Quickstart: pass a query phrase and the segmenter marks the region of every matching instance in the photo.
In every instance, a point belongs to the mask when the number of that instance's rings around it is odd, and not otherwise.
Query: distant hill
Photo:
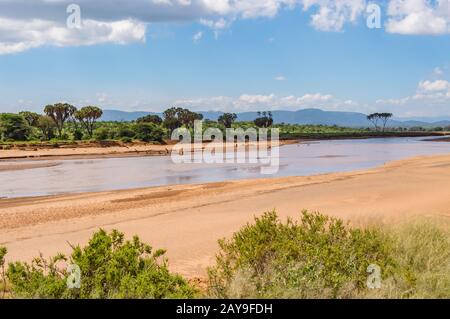
[[[373,125],[367,119],[365,114],[354,112],[341,112],[325,111],[318,109],[306,109],[297,111],[274,111],[272,112],[275,123],[297,124],[326,125],[335,125],[349,127],[368,127]],[[146,115],[153,114],[158,115],[162,117],[162,113],[146,112],[127,112],[115,110],[105,110],[101,121],[133,121]],[[391,120],[388,126],[397,127],[409,127],[418,126],[427,127],[450,126],[450,120],[445,120],[433,119],[429,121],[425,119],[417,120],[411,120],[403,119],[401,120]],[[258,117],[257,112],[237,113],[239,121],[252,121]],[[204,119],[217,120],[219,116],[224,113],[211,111],[209,112],[198,112],[204,115]]]

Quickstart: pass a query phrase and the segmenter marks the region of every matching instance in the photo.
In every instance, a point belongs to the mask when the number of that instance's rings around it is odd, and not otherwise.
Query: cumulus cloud
[[[310,15],[310,23],[313,28],[322,31],[342,31],[347,24],[356,24],[365,13],[368,0],[214,0],[77,0],[76,4],[80,6],[83,23],[81,29],[67,29],[66,21],[68,14],[65,9],[73,0],[0,0],[0,54],[15,53],[46,45],[63,46],[89,45],[107,43],[124,44],[134,42],[145,42],[145,33],[150,23],[184,21],[197,22],[213,31],[216,37],[232,26],[233,22],[239,19],[274,18],[283,9],[290,10],[301,7],[305,13]],[[450,30],[450,0],[387,0],[387,17],[386,28],[388,32],[403,34],[448,34]]]
[[[82,28],[68,28],[52,21],[36,19],[28,20],[16,20],[5,18],[0,18],[0,54],[15,53],[49,44],[57,46],[88,45],[106,43],[126,44],[132,42],[145,41],[145,25],[140,22],[132,20],[122,20],[110,22],[104,22],[92,20],[84,20]]]
[[[419,82],[416,92],[413,95],[395,99],[380,99],[376,101],[377,105],[402,116],[439,116],[444,114],[448,114],[450,102],[450,82],[443,80],[436,80],[434,81],[427,80]]]
[[[421,81],[419,84],[419,89],[420,91],[429,92],[434,92],[449,91],[450,93],[450,82],[443,80],[430,81],[426,80],[428,81]]]
[[[194,109],[198,111],[203,110],[223,111],[224,110],[239,112],[245,111],[266,110],[296,110],[306,108],[320,108],[326,110],[356,110],[359,104],[351,100],[340,100],[331,95],[325,94],[315,93],[313,94],[305,94],[301,96],[278,96],[275,94],[243,94],[238,97],[221,96],[178,100],[174,102],[175,105]]]
[[[388,32],[407,35],[430,34],[438,35],[439,34],[446,34],[450,32],[450,0],[438,0],[434,1],[422,0],[391,0],[389,3],[387,12],[389,16],[386,26]]]
[[[346,22],[355,23],[365,10],[366,6],[366,0],[341,0],[337,1],[331,0],[304,0],[304,11],[308,10],[312,7],[318,7],[318,11],[311,16],[311,23],[316,29],[324,31],[342,31]]]
[[[162,22],[187,21],[197,22],[213,30],[216,37],[222,32],[231,26],[236,19],[273,18],[283,9],[293,9],[300,6],[306,11],[312,9],[312,24],[316,29],[335,31],[341,30],[346,22],[354,22],[361,11],[361,6],[364,0],[341,0],[337,1],[323,0],[189,0],[76,0],[81,9],[81,15],[83,23],[81,29],[70,29],[66,28],[67,6],[74,2],[70,0],[0,0],[0,54],[15,53],[46,45],[63,46],[89,45],[103,43],[115,43],[124,44],[132,42],[145,42],[145,34],[148,24]],[[329,20],[328,27],[324,20]]]

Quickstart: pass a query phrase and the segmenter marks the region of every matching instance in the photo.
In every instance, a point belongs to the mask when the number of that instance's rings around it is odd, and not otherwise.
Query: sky
[[[376,112],[393,112],[397,118],[450,118],[450,0],[385,0],[379,1],[349,0],[92,0],[0,0],[0,112],[16,112],[22,110],[42,111],[44,105],[67,101],[78,107],[91,105],[127,111],[161,111],[171,106],[182,106],[198,111],[225,111],[234,112],[315,108],[337,111]]]

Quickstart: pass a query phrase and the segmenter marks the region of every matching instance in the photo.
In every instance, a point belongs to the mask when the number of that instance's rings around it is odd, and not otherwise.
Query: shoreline
[[[149,144],[139,145],[125,146],[84,147],[47,148],[31,150],[22,150],[18,149],[6,150],[0,150],[0,169],[2,163],[6,163],[36,161],[59,160],[101,159],[104,158],[120,158],[135,157],[158,156],[169,156],[174,145],[161,145]],[[301,142],[297,140],[280,141],[280,146],[295,144]],[[235,145],[243,146],[243,144],[248,145],[248,143],[240,143]],[[199,148],[199,146],[192,145],[193,149]],[[204,149],[207,143],[203,143],[202,148]],[[223,145],[226,146],[225,142]]]
[[[127,144],[121,142],[111,141],[110,142],[80,143],[63,143],[57,147],[50,146],[49,144],[37,145],[30,144],[18,145],[10,149],[0,149],[0,163],[5,162],[59,160],[98,159],[107,158],[141,157],[148,156],[169,156],[174,144],[159,145],[157,144],[139,143]],[[426,141],[433,142],[450,142],[450,137],[446,137],[448,133],[430,133],[428,134],[413,134],[374,136],[369,135],[365,136],[347,136],[349,135],[335,136],[299,137],[280,140],[280,146],[301,143],[308,143],[318,141],[341,140],[349,140],[356,139],[361,140],[368,139],[420,137],[427,138]],[[207,142],[202,143],[207,145]]]
[[[71,250],[67,243],[85,245],[93,232],[100,228],[108,230],[117,229],[124,232],[128,238],[136,234],[154,247],[167,249],[171,269],[188,277],[204,277],[206,267],[211,264],[217,251],[217,240],[231,235],[241,227],[266,211],[276,209],[281,218],[296,217],[302,209],[317,211],[357,223],[380,222],[401,222],[419,217],[428,218],[450,218],[450,155],[424,156],[390,162],[378,168],[344,173],[336,173],[303,177],[289,177],[269,179],[226,181],[221,183],[156,187],[129,190],[0,200],[0,245],[4,245],[9,249],[8,260],[30,260],[41,252],[48,257],[60,252],[66,253]]]

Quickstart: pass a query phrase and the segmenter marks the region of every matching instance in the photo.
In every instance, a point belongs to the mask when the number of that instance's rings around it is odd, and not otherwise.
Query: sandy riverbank
[[[84,244],[97,228],[118,229],[130,236],[136,234],[156,247],[166,248],[172,269],[191,277],[204,275],[206,267],[213,262],[214,255],[217,250],[217,239],[230,235],[255,216],[269,210],[276,209],[282,217],[296,216],[301,209],[316,210],[360,223],[370,221],[397,222],[420,216],[450,218],[450,155],[417,158],[393,162],[373,170],[306,177],[295,177],[261,180],[249,180],[210,184],[151,188],[145,189],[35,198],[0,200],[0,245],[5,245],[9,248],[8,260],[29,260],[40,252],[46,255],[70,251],[68,244]]]
[[[57,148],[44,146],[40,147],[29,146],[25,147],[19,147],[8,149],[0,149],[0,165],[2,162],[32,160],[52,160],[75,159],[87,159],[106,158],[156,156],[165,156],[170,155],[175,144],[165,145],[147,144],[143,143],[135,144],[113,143],[115,144],[104,146],[98,146],[97,144],[89,145],[85,144],[75,145],[69,144]],[[230,144],[224,143],[222,147],[236,147],[244,145],[255,145],[258,143],[242,143]],[[298,143],[298,140],[286,140],[278,142],[280,146]],[[206,148],[206,145],[215,146],[211,144],[204,143],[203,145],[192,144],[192,149]],[[16,170],[20,168],[20,163],[13,163],[13,169]],[[2,170],[7,170],[5,164]]]

